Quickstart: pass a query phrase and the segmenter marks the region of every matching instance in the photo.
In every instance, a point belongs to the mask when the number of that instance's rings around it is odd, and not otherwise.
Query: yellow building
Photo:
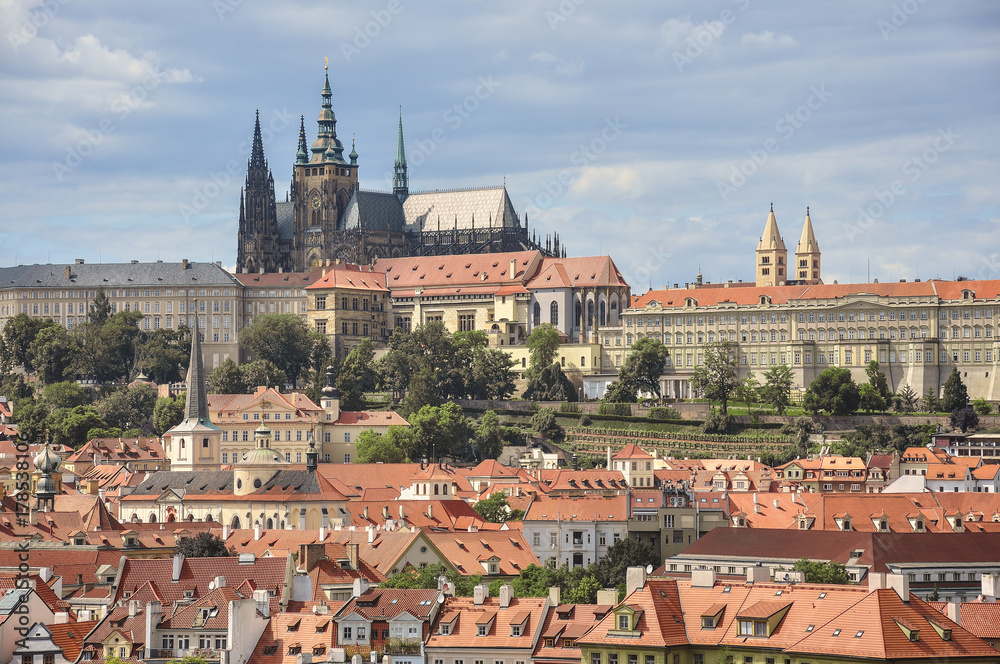
[[[387,312],[389,300],[385,274],[370,267],[342,263],[338,260],[329,267],[320,268],[321,276],[307,288],[307,322],[310,328],[327,336],[335,356],[342,359],[364,339],[370,338],[378,345],[384,344],[388,338]]]

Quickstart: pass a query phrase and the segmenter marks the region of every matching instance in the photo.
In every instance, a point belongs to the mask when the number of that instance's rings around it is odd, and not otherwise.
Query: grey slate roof
[[[170,489],[182,497],[225,493],[234,493],[234,472],[226,470],[205,470],[201,471],[159,471],[152,474],[129,495],[158,496]],[[283,469],[275,472],[273,476],[258,489],[248,495],[264,494],[273,490],[294,489],[295,493],[306,494],[315,494],[321,492],[317,473],[301,469]]]
[[[278,234],[280,239],[285,240],[291,240],[294,232],[294,203],[289,201],[276,202],[276,211]]]
[[[473,225],[473,219],[476,228],[484,229],[490,226],[497,227],[515,227],[518,222],[516,214],[504,186],[495,187],[416,193],[411,193],[402,204],[407,227],[411,232],[434,231],[438,230],[438,219],[442,231],[453,229],[457,225],[458,229],[470,229]]]
[[[387,192],[380,192],[357,190],[348,204],[344,219],[344,229],[361,229],[381,231],[404,232],[406,224],[403,213],[403,208],[395,194]]]
[[[0,288],[80,288],[144,286],[156,287],[240,286],[236,279],[219,265],[214,263],[190,262],[185,270],[180,262],[158,262],[149,262],[90,264],[83,263],[69,264],[39,264],[0,268]],[[68,279],[66,272],[68,267],[70,275]]]

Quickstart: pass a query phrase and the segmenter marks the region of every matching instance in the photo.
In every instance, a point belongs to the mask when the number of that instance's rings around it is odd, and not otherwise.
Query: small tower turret
[[[779,231],[773,209],[772,203],[767,221],[756,251],[756,286],[784,286],[787,279],[787,250]]]
[[[394,167],[393,192],[401,202],[408,196],[408,179],[404,145],[401,109],[400,107],[397,142],[397,152]]]
[[[42,512],[49,512],[54,511],[54,497],[57,491],[56,483],[52,476],[60,467],[61,459],[50,447],[48,438],[41,450],[33,459],[34,465],[40,476],[36,485],[35,496],[37,500],[37,511]]]
[[[800,239],[795,254],[795,268],[794,276],[797,281],[807,284],[821,284],[821,254],[814,234],[808,205]]]

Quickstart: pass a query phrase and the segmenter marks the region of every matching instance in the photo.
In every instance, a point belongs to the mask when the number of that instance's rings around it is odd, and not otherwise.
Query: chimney
[[[254,526],[254,541],[260,540],[262,533],[262,529],[258,521]]]
[[[775,498],[775,499],[772,500],[772,504],[774,508],[778,508],[779,506],[779,500]]]
[[[400,505],[398,510],[399,516],[400,521],[405,521],[405,513],[404,506]]]
[[[69,621],[69,616],[68,612],[58,612],[54,614],[53,624],[67,624]]]
[[[950,620],[960,626],[961,626],[961,603],[955,602],[948,602],[946,608],[946,615]]]
[[[612,468],[612,464],[611,457],[612,457],[610,444],[606,448],[606,468],[610,471]]]
[[[311,572],[318,562],[326,558],[325,553],[325,545],[318,543],[301,543],[299,549],[298,565],[306,573]]]
[[[431,520],[433,519],[433,505],[430,503],[428,503],[427,516],[428,519]]]
[[[269,617],[270,604],[269,591],[265,589],[253,590],[253,598],[256,604],[257,611],[265,617]]]
[[[222,541],[227,541],[231,533],[230,532],[230,525],[224,524],[222,528]]]
[[[760,563],[758,563],[754,566],[747,568],[747,583],[765,583],[771,580],[770,572],[770,568],[764,566]]]
[[[514,280],[516,277],[516,266],[517,262],[516,259],[510,259],[510,265],[509,276],[510,280]]]
[[[869,592],[881,589],[887,588],[888,586],[886,582],[886,573],[878,572],[870,572],[867,574],[868,580],[868,588]]]
[[[382,513],[382,517],[385,521],[386,520],[390,519],[390,510],[388,505],[383,505]]]
[[[616,605],[618,602],[618,591],[614,589],[602,589],[597,592],[597,605]]]
[[[983,601],[994,602],[1000,597],[1000,582],[1000,575],[994,574],[987,574],[983,573],[981,580],[981,593],[983,596]]]
[[[365,577],[354,578],[353,582],[352,597],[358,598],[365,594],[369,588],[369,582]]]
[[[172,581],[176,582],[179,581],[184,559],[183,554],[176,554],[173,559],[172,570]]]
[[[147,603],[146,610],[152,624],[155,625],[159,623],[160,619],[159,617],[162,611],[162,604],[158,601],[152,601]]]
[[[147,450],[147,439],[144,437],[138,437],[137,440],[137,447],[141,450]]]
[[[370,525],[366,527],[367,535],[367,540],[369,544],[374,543],[376,536],[375,525]]]
[[[500,608],[509,608],[511,599],[513,595],[513,587],[509,584],[505,584],[500,587],[499,594],[499,604]]]
[[[188,259],[184,258],[186,259],[182,259],[182,270],[187,270],[188,268],[189,263]]]
[[[367,521],[369,517],[369,510],[367,504],[363,509],[362,511],[363,519]]]
[[[549,601],[552,606],[559,606],[561,603],[561,588],[558,586],[553,586],[549,588]]]
[[[693,570],[691,578],[691,587],[713,587],[715,584],[715,572],[711,569],[704,569],[702,570]]]
[[[640,567],[627,567],[626,584],[626,596],[630,595],[637,590],[641,589],[645,586],[647,574],[646,568]]]
[[[887,574],[886,578],[888,587],[894,589],[904,603],[909,603],[909,585],[908,576],[905,574]]]
[[[39,576],[42,582],[47,584],[51,579],[53,575],[52,567],[42,567],[39,571]]]
[[[214,580],[215,588],[225,587],[226,583],[226,579],[225,576],[217,576]]]
[[[135,617],[139,611],[139,604],[140,604],[138,600],[129,600],[128,607],[129,617]]]
[[[489,588],[484,584],[478,584],[474,589],[474,605],[478,606],[482,606],[487,598],[489,597]]]
[[[70,279],[72,275],[72,269],[68,264],[65,268],[65,277],[66,279]]]
[[[327,530],[325,526],[320,526],[318,533],[318,539],[321,543],[322,542],[326,539],[327,534]]]
[[[752,500],[755,505],[758,504],[758,495],[756,492],[752,494]]]
[[[360,545],[358,543],[350,542],[346,544],[346,551],[351,569],[357,570],[359,565],[359,549]]]

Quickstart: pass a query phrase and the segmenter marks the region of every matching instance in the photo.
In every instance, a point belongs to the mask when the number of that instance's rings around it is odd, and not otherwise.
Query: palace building
[[[367,265],[378,258],[538,250],[549,256],[565,255],[557,234],[543,242],[528,233],[527,218],[519,218],[504,186],[420,193],[410,193],[401,116],[399,121],[392,191],[367,191],[359,188],[359,156],[355,147],[344,157],[345,144],[337,137],[337,122],[332,103],[332,91],[327,73],[324,84],[316,140],[308,147],[303,116],[289,193],[284,202],[276,200],[273,176],[265,159],[258,115],[255,125],[245,187],[241,193],[237,253],[237,272],[306,272],[321,266],[327,259]]]

